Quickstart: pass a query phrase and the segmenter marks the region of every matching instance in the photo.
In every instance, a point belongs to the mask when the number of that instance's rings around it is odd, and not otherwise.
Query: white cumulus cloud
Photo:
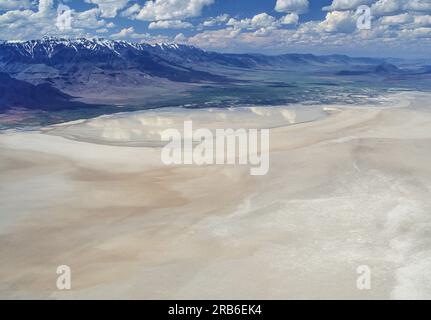
[[[124,8],[125,8],[129,1],[130,0],[86,0],[84,1],[88,3],[97,5],[101,11],[101,16],[104,18],[113,18],[117,16],[118,11]]]
[[[194,26],[190,23],[179,20],[166,20],[164,21],[160,20],[162,21],[158,21],[152,22],[150,23],[148,28],[151,29],[184,29],[191,28]]]
[[[405,3],[403,7],[403,9],[407,10],[418,11],[430,11],[431,13],[431,1],[429,0],[408,0],[410,1],[405,1]]]
[[[20,9],[29,8],[30,6],[30,1],[28,0],[0,0],[0,10],[5,10]]]
[[[359,6],[364,5],[371,5],[376,0],[333,0],[332,4],[329,6],[323,7],[324,12],[325,11],[335,11],[352,10],[356,10]]]
[[[149,0],[142,6],[138,13],[136,5],[133,9],[132,12],[129,16],[135,19],[147,21],[169,20],[190,18],[200,16],[203,8],[214,3],[214,0]]]
[[[125,28],[121,29],[121,31],[115,34],[112,34],[111,37],[115,39],[119,39],[126,38],[134,34],[135,32],[135,31],[134,27],[127,27],[129,28]]]
[[[304,13],[308,11],[309,4],[309,0],[277,0],[275,10],[278,12],[282,12],[289,13],[293,12],[300,13]]]
[[[291,13],[281,18],[280,22],[282,23],[280,24],[286,25],[297,24],[299,21],[299,17],[297,13]]]
[[[431,26],[431,15],[421,15],[417,16],[414,16],[414,23],[419,26]]]
[[[0,15],[0,28],[2,31],[1,38],[7,40],[22,40],[37,39],[46,36],[73,37],[83,36],[81,37],[92,36],[88,33],[96,29],[102,29],[106,26],[106,22],[100,18],[100,8],[93,8],[86,11],[77,11],[72,8],[70,12],[71,18],[71,28],[61,29],[57,28],[57,3],[52,0],[41,0],[35,3],[30,9],[10,10]]]
[[[356,19],[354,14],[350,11],[332,11],[327,14],[325,20],[319,24],[319,29],[325,32],[333,33],[334,32],[346,33],[353,32],[356,28]]]
[[[227,22],[227,25],[230,26],[234,27],[236,29],[249,29],[251,30],[261,28],[278,27],[279,23],[276,18],[266,13],[260,13],[251,18],[248,18],[239,20],[232,18]]]
[[[371,7],[373,15],[379,15],[377,16],[388,15],[392,15],[406,11],[431,12],[431,0],[380,0],[375,3]]]
[[[223,14],[216,17],[210,18],[204,21],[202,25],[206,27],[212,27],[228,21],[229,17],[229,15],[227,14]]]
[[[122,12],[121,15],[125,17],[133,17],[137,15],[141,10],[141,6],[138,4],[136,3],[134,4]]]
[[[414,20],[413,16],[407,13],[403,13],[405,14],[401,14],[392,16],[386,16],[382,18],[381,17],[380,23],[384,25],[397,25],[409,23],[414,21]]]

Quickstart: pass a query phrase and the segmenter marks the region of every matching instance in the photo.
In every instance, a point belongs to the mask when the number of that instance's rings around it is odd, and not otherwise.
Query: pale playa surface
[[[207,167],[165,167],[160,164],[160,149],[154,148],[118,146],[135,137],[124,135],[105,135],[101,140],[105,145],[69,140],[52,134],[60,134],[79,140],[88,135],[92,141],[98,133],[78,130],[76,126],[58,128],[49,134],[12,132],[0,135],[0,298],[154,298],[183,299],[226,298],[250,299],[331,298],[431,298],[431,108],[429,95],[408,93],[393,96],[386,104],[397,108],[345,108],[332,111],[329,117],[317,121],[271,129],[271,166],[268,176],[250,177],[248,167],[215,166]],[[62,293],[56,289],[56,267],[65,264],[72,268],[72,291]],[[356,287],[356,267],[367,264],[372,270],[372,291],[359,291]]]

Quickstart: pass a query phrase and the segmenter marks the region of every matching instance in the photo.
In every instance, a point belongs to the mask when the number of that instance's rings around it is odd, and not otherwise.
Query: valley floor
[[[165,167],[160,162],[160,149],[153,147],[109,145],[41,132],[6,132],[0,135],[0,298],[85,299],[101,298],[184,299],[402,299],[431,298],[431,113],[430,96],[423,93],[399,93],[388,98],[385,106],[340,107],[327,109],[330,115],[314,121],[271,129],[270,173],[266,176],[250,176],[248,167],[224,166],[185,166]],[[59,291],[56,287],[58,265],[69,265],[72,271],[72,291]],[[367,265],[371,272],[371,290],[357,289],[357,267]]]

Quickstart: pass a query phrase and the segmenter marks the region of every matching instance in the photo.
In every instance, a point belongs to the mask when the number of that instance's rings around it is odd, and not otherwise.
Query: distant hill
[[[360,68],[356,67],[349,70],[342,70],[337,72],[336,74],[342,76],[349,76],[372,75],[382,76],[389,75],[396,75],[401,74],[404,72],[396,66],[392,64],[385,62],[380,64],[376,66],[373,65],[369,66],[364,66]]]

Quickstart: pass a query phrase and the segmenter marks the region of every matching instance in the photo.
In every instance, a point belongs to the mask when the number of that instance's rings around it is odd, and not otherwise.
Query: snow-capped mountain
[[[3,59],[8,58],[17,59],[24,62],[43,62],[53,64],[66,61],[71,57],[78,59],[77,61],[87,60],[91,57],[116,57],[125,59],[130,58],[131,53],[139,54],[168,55],[177,51],[188,52],[192,51],[200,53],[204,53],[204,51],[188,46],[176,44],[163,43],[157,44],[135,43],[102,39],[73,39],[45,38],[41,40],[23,41],[0,41],[0,54]]]
[[[351,58],[343,55],[317,56],[310,54],[289,54],[277,56],[269,56],[254,54],[225,54],[213,52],[208,52],[192,46],[170,43],[151,44],[143,43],[135,43],[102,39],[72,39],[46,38],[39,40],[17,42],[9,41],[0,41],[0,60],[3,67],[19,63],[26,64],[44,64],[52,67],[61,64],[95,63],[100,66],[117,68],[128,67],[135,67],[149,74],[155,74],[160,73],[167,68],[180,68],[187,73],[194,66],[207,64],[247,68],[271,66],[283,66],[297,64],[323,65],[364,64],[377,64],[382,63],[383,59],[357,58]],[[172,74],[162,74],[175,80],[188,81],[195,81],[195,77],[182,79],[176,72]],[[196,78],[204,78],[209,75],[202,74]]]
[[[123,97],[137,96],[141,97],[149,95],[140,93],[145,91],[156,95],[160,88],[164,88],[166,93],[178,88],[182,89],[204,84],[227,84],[244,80],[241,75],[250,71],[273,70],[291,72],[313,72],[318,69],[334,71],[348,69],[353,66],[362,70],[375,70],[378,65],[386,63],[383,59],[360,58],[351,58],[343,55],[317,56],[309,54],[289,54],[277,56],[268,56],[256,54],[227,54],[205,51],[195,47],[185,45],[164,43],[158,44],[134,43],[102,39],[71,39],[45,38],[40,40],[26,41],[0,41],[0,72],[7,81],[3,85],[3,92],[16,90],[12,84],[18,82],[35,86],[25,91],[37,96],[60,94],[59,99],[54,99],[55,102],[62,101],[72,96],[77,97],[86,102],[103,100],[103,103],[114,101],[122,101]],[[9,101],[3,95],[0,99],[0,110],[11,105],[22,107],[40,107],[40,103],[35,106],[31,105],[32,98]],[[390,68],[385,64],[385,70],[391,70],[396,68]],[[64,92],[68,96],[61,96]],[[6,83],[10,84],[9,90]]]
[[[223,78],[208,73],[196,71],[187,66],[177,64],[177,58],[180,54],[195,52],[204,52],[194,48],[172,44],[160,44],[156,45],[131,43],[123,41],[117,41],[98,39],[78,39],[74,40],[47,38],[47,39],[22,42],[0,42],[0,64],[2,71],[8,73],[17,78],[35,83],[51,80],[55,82],[60,77],[67,81],[72,81],[81,73],[89,74],[104,71],[128,71],[132,70],[141,73],[143,77],[158,77],[168,79],[172,81],[191,82],[206,81],[219,81]],[[38,77],[43,74],[43,78]]]

